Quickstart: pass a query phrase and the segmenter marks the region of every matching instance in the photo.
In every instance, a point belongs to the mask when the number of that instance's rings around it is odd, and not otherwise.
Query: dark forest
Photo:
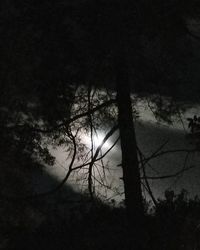
[[[28,0],[20,1],[6,0],[1,2],[0,21],[0,145],[0,249],[65,249],[76,250],[80,249],[95,250],[195,250],[200,249],[200,202],[198,191],[189,192],[184,188],[178,191],[169,188],[163,191],[163,197],[157,197],[150,181],[159,180],[161,184],[165,179],[179,178],[183,175],[197,171],[199,162],[190,165],[189,160],[199,156],[200,144],[200,118],[198,113],[191,113],[189,117],[183,118],[189,108],[199,107],[200,79],[200,3],[196,0],[170,0],[165,2],[161,0],[81,0],[37,1]],[[138,128],[147,115],[138,108],[139,105],[150,112],[156,124],[164,124],[170,128],[176,120],[184,131],[182,143],[179,148],[170,147],[167,140],[153,147],[153,142],[148,142],[150,154],[144,151],[145,143],[138,143]],[[115,184],[109,184],[107,175],[116,167],[120,171],[121,177],[115,176],[122,185],[119,201],[107,194],[120,194]],[[181,153],[181,169],[172,171],[165,166],[168,161],[162,155]],[[159,158],[160,167],[166,168],[167,175],[149,171],[152,161]],[[62,178],[51,174],[58,164],[58,154],[64,155]],[[112,157],[106,159],[111,153],[120,159],[117,165]]]

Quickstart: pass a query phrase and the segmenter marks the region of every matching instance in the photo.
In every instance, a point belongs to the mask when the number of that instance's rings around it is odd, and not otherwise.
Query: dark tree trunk
[[[115,61],[116,69],[116,86],[117,94],[118,116],[118,120],[121,140],[122,160],[123,175],[125,194],[125,203],[127,211],[128,220],[129,224],[134,231],[137,236],[143,226],[143,222],[144,212],[142,196],[139,166],[137,152],[137,147],[136,140],[135,131],[132,112],[132,108],[130,94],[130,88],[128,70],[126,63],[123,60],[123,58],[119,58]]]

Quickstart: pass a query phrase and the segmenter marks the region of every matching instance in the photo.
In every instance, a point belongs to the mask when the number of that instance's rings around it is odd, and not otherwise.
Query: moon
[[[98,132],[98,134],[94,135],[93,138],[93,144],[95,148],[99,147],[102,143],[104,139],[105,136],[103,132]],[[87,145],[91,145],[91,139],[89,135],[85,135],[84,137],[84,141]],[[102,148],[109,148],[111,146],[108,140],[103,144]]]
[[[104,137],[103,134],[99,133],[101,134],[98,134],[98,135],[94,137],[94,143],[96,147],[100,146],[103,141]],[[110,142],[106,141],[103,146],[105,147],[109,147],[109,143]]]

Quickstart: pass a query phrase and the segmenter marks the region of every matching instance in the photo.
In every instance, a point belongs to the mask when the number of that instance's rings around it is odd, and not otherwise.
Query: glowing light
[[[95,148],[96,148],[101,145],[104,139],[105,135],[102,133],[98,133],[98,134],[93,136],[93,143]],[[90,136],[86,135],[84,137],[84,142],[89,145],[91,145],[91,140]],[[107,148],[111,146],[110,145],[109,141],[107,141],[103,144],[103,148]]]
[[[94,137],[94,143],[96,147],[97,147],[102,144],[103,140],[104,140],[104,136],[101,134],[100,134]],[[108,147],[109,145],[108,141],[107,140],[104,144],[105,147]]]

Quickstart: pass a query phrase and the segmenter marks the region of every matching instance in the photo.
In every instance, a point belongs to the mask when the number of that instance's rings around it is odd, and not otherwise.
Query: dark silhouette
[[[110,123],[117,123],[117,117],[111,117],[106,107],[117,103],[118,111],[118,118],[121,140],[123,177],[125,193],[125,202],[127,214],[127,219],[123,226],[128,225],[128,234],[129,244],[119,249],[127,249],[133,243],[135,248],[142,249],[148,248],[148,237],[143,241],[146,227],[144,221],[145,215],[142,197],[135,131],[132,112],[131,94],[151,97],[151,102],[155,104],[154,115],[159,119],[170,121],[170,116],[177,113],[176,105],[172,101],[162,102],[162,96],[166,96],[172,99],[193,100],[199,94],[199,76],[191,65],[198,67],[197,57],[194,60],[194,40],[200,39],[189,26],[190,21],[199,19],[200,9],[198,1],[176,1],[172,0],[165,2],[161,0],[150,1],[112,0],[94,0],[58,1],[44,1],[36,3],[32,0],[15,2],[11,0],[2,3],[0,37],[1,58],[0,87],[0,143],[1,165],[5,167],[9,166],[24,170],[28,168],[27,159],[34,158],[53,166],[55,158],[50,154],[46,140],[57,146],[67,145],[73,152],[74,158],[76,157],[77,141],[73,134],[74,125],[77,121],[77,128],[88,128],[91,115],[98,111],[98,124],[102,124],[107,117]],[[106,97],[99,94],[99,100],[87,106],[88,97],[83,91],[77,96],[77,89],[88,86],[88,81],[90,86],[108,91],[117,92],[117,101],[110,99],[109,92]],[[71,239],[77,242],[83,230],[82,224],[78,233],[65,227],[56,227],[56,241],[65,243],[64,236],[69,233]],[[188,119],[190,132],[196,136],[200,128],[199,117],[195,116]],[[169,213],[169,217],[173,222],[174,210],[164,206],[172,203],[173,197],[169,196],[163,206]],[[92,191],[92,175],[93,159],[91,159],[89,185]],[[91,209],[83,221],[85,225],[93,211]],[[165,240],[160,249],[171,249]],[[91,228],[84,236],[91,233],[96,224],[92,222]],[[68,224],[75,226],[80,224],[78,219]],[[81,239],[85,249],[97,247],[89,246]],[[167,233],[173,227],[173,223],[167,226]],[[93,222],[102,216],[101,211],[99,217],[93,217]],[[53,238],[53,234],[49,233],[46,237],[46,242],[48,237]],[[50,223],[48,222],[43,232],[44,234]],[[59,187],[64,186],[65,178]],[[97,230],[94,234],[102,234]],[[134,241],[130,240],[133,235]]]

